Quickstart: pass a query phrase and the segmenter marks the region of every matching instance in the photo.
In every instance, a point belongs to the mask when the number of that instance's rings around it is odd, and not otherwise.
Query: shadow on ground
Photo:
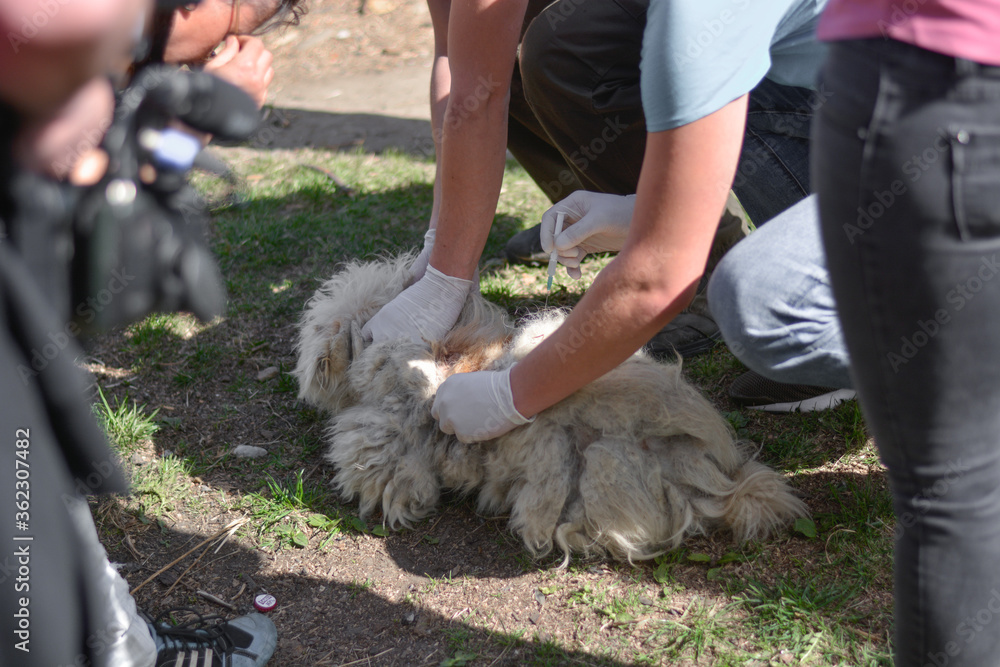
[[[227,146],[242,145],[261,150],[307,148],[338,150],[361,150],[367,153],[380,153],[390,149],[434,159],[434,148],[429,121],[367,113],[334,113],[275,107],[266,107],[258,129],[248,141],[237,143],[217,142]]]

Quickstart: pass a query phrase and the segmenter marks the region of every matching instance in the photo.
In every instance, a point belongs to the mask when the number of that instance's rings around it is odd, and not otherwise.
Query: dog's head
[[[296,346],[298,361],[294,372],[299,382],[299,397],[320,408],[336,411],[353,404],[356,400],[347,381],[347,371],[354,359],[358,358],[368,345],[360,332],[364,324],[404,289],[410,278],[409,268],[414,257],[411,253],[370,262],[350,262],[320,287],[308,302],[299,327],[299,336]]]

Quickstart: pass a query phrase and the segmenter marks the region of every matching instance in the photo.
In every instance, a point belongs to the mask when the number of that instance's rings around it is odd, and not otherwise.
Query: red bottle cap
[[[268,612],[274,609],[277,605],[277,601],[275,597],[269,594],[258,594],[254,599],[254,607],[261,612]]]

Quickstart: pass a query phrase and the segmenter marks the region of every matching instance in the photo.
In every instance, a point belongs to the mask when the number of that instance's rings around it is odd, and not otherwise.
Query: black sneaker
[[[165,611],[154,620],[146,619],[158,649],[156,667],[261,667],[267,663],[276,648],[277,634],[273,622],[261,614],[253,613],[227,622],[217,615],[203,616],[192,609],[178,608]],[[175,625],[169,624],[166,619],[177,614],[191,616],[191,620]]]
[[[678,354],[686,359],[708,352],[722,340],[721,332],[714,320],[707,316],[693,313],[680,313],[644,346],[647,353],[659,360],[673,361]]]
[[[516,234],[506,244],[504,251],[508,261],[513,264],[536,264],[547,263],[550,255],[543,251],[540,238],[541,223]]]
[[[770,412],[809,412],[827,410],[836,407],[845,401],[856,397],[856,392],[851,389],[839,389],[806,385],[785,384],[771,380],[753,371],[749,371],[736,379],[730,387],[729,395],[738,406]]]

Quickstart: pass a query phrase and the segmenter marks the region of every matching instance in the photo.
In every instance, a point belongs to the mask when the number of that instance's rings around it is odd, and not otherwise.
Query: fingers
[[[554,232],[557,214],[561,210],[560,204],[556,204],[548,209],[542,216],[540,232],[541,245],[544,253],[551,253],[553,248]]]
[[[224,66],[233,61],[240,52],[240,42],[236,36],[231,35],[226,37],[223,49],[206,63],[204,69],[206,71],[212,72]]]
[[[587,253],[582,248],[572,248],[568,251],[559,251],[557,258],[559,263],[568,268],[574,268],[580,266],[581,262],[585,258]]]
[[[578,221],[586,213],[580,211],[576,208],[567,205],[568,198],[552,206],[542,216],[540,232],[541,242],[543,252],[550,253],[559,246],[554,241],[554,236],[557,219],[559,213],[564,213],[563,227],[564,231],[568,227]]]
[[[578,246],[585,241],[592,235],[597,232],[589,222],[586,215],[575,224],[564,228],[563,232],[555,239],[554,248],[559,251],[560,255],[575,256],[580,260],[585,253]]]
[[[251,36],[228,36],[223,51],[206,64],[205,69],[235,85],[251,96],[259,107],[264,104],[269,86],[275,75],[273,67],[273,54],[267,49],[259,38]]]

